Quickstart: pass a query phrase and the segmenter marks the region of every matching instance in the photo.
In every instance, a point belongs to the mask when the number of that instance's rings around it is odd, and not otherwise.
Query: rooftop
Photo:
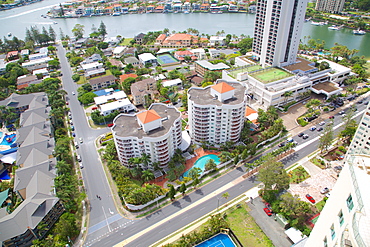
[[[157,113],[156,111],[152,109],[153,110],[149,110],[139,113],[136,115],[140,121],[144,124],[157,120],[161,118]]]
[[[106,75],[108,76],[97,77],[99,78],[90,79],[89,82],[92,85],[97,84],[109,81],[116,80],[116,77],[112,75]]]
[[[234,88],[225,82],[220,82],[222,83],[219,83],[215,85],[211,86],[211,88],[212,88],[218,92],[221,93],[221,94],[235,89],[236,88]]]
[[[219,70],[227,69],[231,68],[227,65],[223,63],[213,64],[205,60],[199,60],[201,61],[196,61],[196,63],[205,68],[209,70]]]
[[[293,74],[286,71],[280,68],[275,67],[271,67],[264,70],[248,74],[250,76],[265,84],[276,81],[286,78],[294,76]]]
[[[251,65],[253,66],[241,67],[231,71],[229,71],[229,74],[234,78],[236,78],[239,73],[252,72],[257,70],[262,69],[262,66],[258,65]]]
[[[229,104],[230,105],[234,105],[239,104],[244,101],[246,88],[241,83],[235,82],[227,82],[228,86],[229,86],[235,89],[234,93],[234,97],[230,99],[223,102],[218,101],[220,100],[215,100],[215,99],[210,93],[212,85],[205,88],[201,88],[193,87],[188,90],[189,99],[193,101],[195,103],[199,105],[213,105],[220,106]]]
[[[298,57],[296,63],[286,66],[282,67],[290,71],[294,71],[298,70],[305,71],[303,72],[309,71],[315,68],[315,66],[311,64],[314,64],[314,62],[303,59]]]
[[[329,93],[335,91],[339,90],[338,89],[338,88],[334,83],[330,82],[322,82],[324,83],[319,83],[315,85],[311,86],[315,89],[318,90],[322,90]]]
[[[160,118],[164,119],[167,118],[167,120],[162,120],[162,127],[153,130],[148,133],[145,133],[138,123],[137,118],[135,114],[130,115],[128,114],[121,114],[117,116],[114,120],[114,125],[112,129],[113,133],[118,136],[123,137],[135,137],[141,139],[145,137],[157,137],[165,135],[170,130],[174,123],[181,115],[179,111],[175,107],[166,105],[161,103],[156,103],[151,105],[150,110],[154,110]]]

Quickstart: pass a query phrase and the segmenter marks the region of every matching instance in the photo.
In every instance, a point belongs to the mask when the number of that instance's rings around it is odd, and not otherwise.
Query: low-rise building
[[[120,82],[122,83],[123,82],[128,78],[135,78],[139,77],[135,74],[122,74],[124,75],[120,75]]]
[[[153,99],[155,94],[159,92],[155,91],[157,90],[156,83],[155,79],[151,78],[136,82],[131,85],[131,94],[133,98],[133,103],[135,106],[140,105],[144,105],[146,102],[146,97],[149,97]]]
[[[101,114],[104,116],[108,115],[116,111],[118,111],[122,113],[128,113],[134,111],[136,111],[136,107],[131,103],[129,99],[125,98],[117,100],[107,103],[99,105],[99,109]]]
[[[86,79],[91,79],[89,78],[100,76],[105,74],[106,72],[107,71],[103,68],[99,68],[97,69],[93,69],[86,72],[85,71],[84,77],[85,75]]]
[[[224,36],[211,36],[209,40],[210,42],[209,44],[212,46],[224,46],[226,43],[226,37]]]
[[[109,59],[109,63],[110,62],[112,66],[115,66],[120,69],[124,67],[123,63],[121,61],[114,59]]]
[[[150,64],[152,66],[156,66],[158,62],[157,63],[157,59],[153,54],[149,53],[144,53],[139,55],[138,56],[139,60],[141,65],[143,66],[147,66],[145,65]]]
[[[7,53],[6,59],[9,61],[15,60],[19,58],[18,55],[18,51],[11,51]]]
[[[180,78],[176,78],[178,79],[168,80],[162,81],[162,86],[164,87],[168,87],[175,86],[181,89],[182,87],[182,80]]]
[[[45,58],[49,55],[46,53],[37,53],[29,55],[29,59],[30,61],[40,59]]]
[[[111,91],[110,93],[105,95],[99,96],[94,98],[95,105],[99,106],[100,105],[105,104],[111,101],[116,101],[118,100],[127,98],[127,96],[125,92],[123,91]]]
[[[242,83],[236,82],[228,82],[218,79],[214,85],[203,88],[192,87],[188,91],[188,119],[190,136],[194,142],[199,143],[207,142],[215,144],[225,143],[227,141],[237,142],[240,138],[240,134],[244,124],[244,119],[247,100],[246,92],[246,88]]]
[[[92,62],[94,63],[83,64],[81,65],[82,69],[86,72],[98,69],[103,68],[103,64],[98,62]]]
[[[47,68],[48,66],[48,62],[53,59],[49,58],[51,57],[45,57],[43,58],[32,60],[28,62],[22,63],[22,67],[26,68],[28,71],[32,72],[34,70],[38,69]]]
[[[113,53],[113,57],[118,58],[120,58],[122,55],[123,57],[124,51],[128,48],[125,46],[118,46],[114,48]]]
[[[142,44],[143,40],[143,39],[145,35],[144,33],[141,33],[137,35],[134,37],[135,42],[138,44]]]
[[[125,64],[132,64],[134,66],[138,66],[140,65],[140,61],[135,57],[128,57],[124,59]]]
[[[102,56],[101,58],[100,54],[94,54],[92,55],[84,60],[84,61],[81,62],[81,64],[91,64],[93,63],[102,61]]]
[[[141,157],[143,153],[149,155],[151,164],[158,161],[161,167],[165,167],[175,153],[175,150],[179,148],[182,142],[181,123],[181,114],[175,107],[166,105],[161,103],[155,103],[150,106],[149,110],[142,111],[133,115],[123,114],[118,115],[114,120],[112,130],[113,135],[120,163],[124,165],[130,167],[129,159],[135,157]]]
[[[188,57],[193,60],[197,59],[197,56],[194,55],[193,52],[189,51],[190,50],[187,50],[183,51],[177,51],[174,53],[174,57],[179,60],[181,61],[185,60],[185,57]]]
[[[116,77],[112,75],[106,75],[108,76],[104,76],[92,79],[89,80],[89,84],[91,85],[93,90],[97,90],[111,86],[115,84],[116,84]]]
[[[220,72],[223,70],[226,70],[230,68],[229,66],[223,63],[213,64],[205,60],[195,61],[195,70],[199,75],[204,76],[207,71],[211,71]]]
[[[27,87],[31,84],[37,84],[42,82],[42,80],[38,79],[36,75],[24,75],[17,78],[17,90],[19,90],[23,89]]]

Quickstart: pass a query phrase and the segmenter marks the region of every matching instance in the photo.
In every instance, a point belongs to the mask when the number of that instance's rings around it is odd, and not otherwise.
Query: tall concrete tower
[[[283,66],[297,62],[296,61],[296,57],[299,45],[302,28],[305,18],[306,7],[309,0],[257,0],[257,9],[255,23],[253,46],[252,50],[254,54],[259,58],[260,62],[263,67],[270,66]]]

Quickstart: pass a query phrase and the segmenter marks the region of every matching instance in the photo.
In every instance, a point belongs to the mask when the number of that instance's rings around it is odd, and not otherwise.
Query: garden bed
[[[295,183],[297,184],[301,182],[310,177],[310,176],[306,170],[301,166],[298,166],[298,167],[290,171],[288,174],[290,178],[290,183]]]

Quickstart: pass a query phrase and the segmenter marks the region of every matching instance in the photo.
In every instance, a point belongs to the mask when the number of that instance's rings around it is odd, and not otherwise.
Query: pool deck
[[[196,156],[191,158],[191,159],[186,160],[184,173],[185,172],[191,169],[196,161],[200,158],[206,155],[213,154],[217,155],[221,152],[217,152],[209,150],[203,150],[203,148],[199,148],[194,151],[194,152]],[[167,188],[165,184],[169,181],[168,180],[165,175],[162,176],[149,182],[150,183],[158,185],[164,188]]]
[[[0,131],[1,133],[2,131],[2,134],[0,138],[0,143],[2,142],[4,137],[7,135],[10,136],[8,135],[16,134],[16,132],[14,131],[10,131],[10,132],[6,129],[5,128],[1,128]],[[7,150],[11,148],[10,145],[0,145],[0,151],[2,151]]]

